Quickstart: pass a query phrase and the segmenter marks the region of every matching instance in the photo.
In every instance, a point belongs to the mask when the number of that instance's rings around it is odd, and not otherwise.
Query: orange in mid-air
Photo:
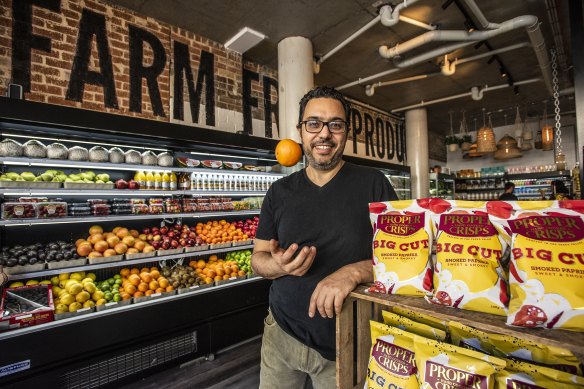
[[[276,158],[279,163],[283,166],[289,167],[293,166],[299,162],[302,156],[302,150],[299,144],[293,140],[289,139],[284,139],[279,141],[276,147],[275,152]]]

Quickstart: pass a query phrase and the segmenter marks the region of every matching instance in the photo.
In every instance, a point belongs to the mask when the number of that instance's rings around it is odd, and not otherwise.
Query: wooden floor
[[[118,387],[122,389],[198,389],[258,389],[259,383],[261,337],[215,355],[213,360],[199,360],[169,369],[149,376],[131,384]]]

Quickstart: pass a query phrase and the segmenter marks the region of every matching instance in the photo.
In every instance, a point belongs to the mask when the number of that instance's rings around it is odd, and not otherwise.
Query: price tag
[[[160,297],[163,295],[160,293],[153,293],[155,294],[151,294],[150,297]]]
[[[109,302],[104,305],[106,306],[113,306],[118,304],[118,302]]]
[[[159,262],[161,265],[161,267],[165,267],[167,266],[167,262],[166,260],[162,260]]]

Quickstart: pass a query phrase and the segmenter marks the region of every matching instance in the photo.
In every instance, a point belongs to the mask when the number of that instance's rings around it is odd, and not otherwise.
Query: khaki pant
[[[336,363],[323,358],[318,352],[308,347],[286,333],[280,328],[269,311],[264,321],[264,332],[262,342],[261,356],[260,389],[303,389],[310,379],[314,389],[336,388]]]

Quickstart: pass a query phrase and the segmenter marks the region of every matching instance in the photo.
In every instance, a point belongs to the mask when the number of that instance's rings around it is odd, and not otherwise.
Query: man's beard
[[[346,137],[341,143],[341,147],[338,148],[335,153],[330,160],[322,163],[316,161],[316,158],[313,156],[312,151],[313,148],[318,145],[329,145],[333,148],[337,146],[335,143],[330,140],[318,141],[314,142],[308,146],[304,146],[304,152],[310,166],[317,170],[322,170],[324,171],[331,170],[339,164],[342,159],[343,152],[346,141]]]

